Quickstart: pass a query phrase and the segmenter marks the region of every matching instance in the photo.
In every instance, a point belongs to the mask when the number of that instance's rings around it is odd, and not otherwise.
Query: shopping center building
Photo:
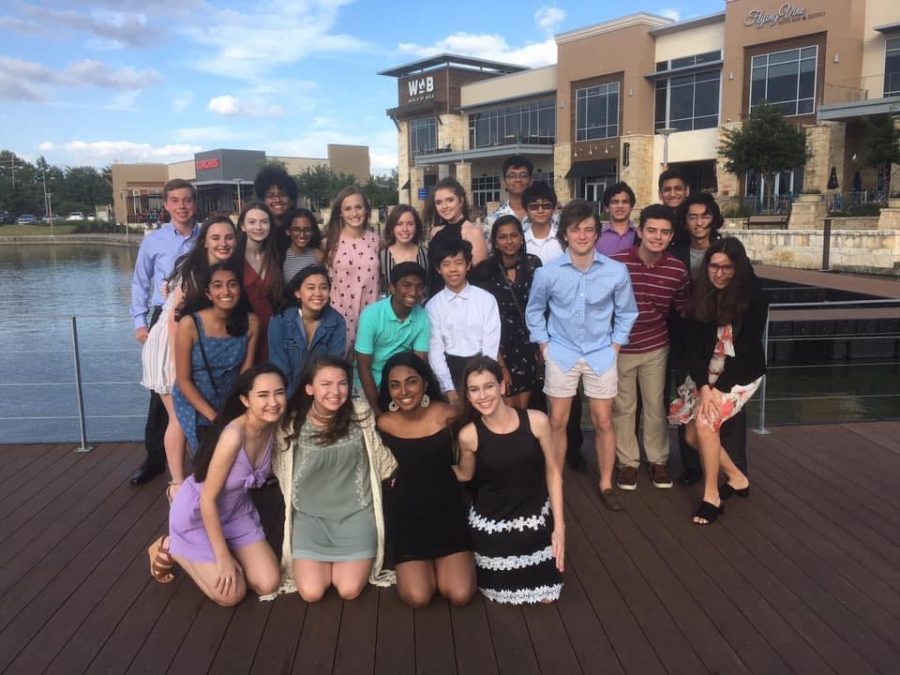
[[[504,158],[517,152],[533,160],[536,178],[551,181],[562,202],[575,197],[598,201],[607,185],[624,179],[636,190],[639,206],[656,200],[656,180],[666,165],[682,169],[694,190],[709,190],[725,197],[772,191],[759,177],[728,175],[717,150],[724,129],[740,125],[763,100],[778,106],[789,119],[805,130],[811,155],[806,164],[775,177],[774,192],[780,194],[814,191],[886,190],[876,169],[867,166],[865,155],[867,123],[900,116],[900,5],[894,0],[809,0],[796,4],[770,0],[729,0],[721,12],[678,22],[641,12],[557,35],[557,65],[536,69],[445,54],[380,72],[398,80],[398,105],[386,111],[397,126],[400,202],[421,205],[428,188],[443,176],[456,176],[483,213],[502,199],[500,168]]]
[[[280,162],[291,176],[319,166],[327,167],[336,173],[355,176],[360,183],[368,180],[370,173],[370,159],[368,146],[328,144],[326,158],[314,158],[271,156],[260,150],[219,149],[196,153],[192,159],[168,164],[136,164],[114,163],[111,168],[115,218],[118,223],[150,223],[163,211],[163,187],[167,181],[177,178],[188,180],[197,188],[198,196],[197,211],[201,218],[215,213],[237,214],[246,201],[255,199],[253,181],[260,167],[269,162]]]

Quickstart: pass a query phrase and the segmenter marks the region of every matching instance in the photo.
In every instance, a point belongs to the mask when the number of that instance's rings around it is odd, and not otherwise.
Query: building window
[[[656,71],[659,72],[675,69],[685,68],[721,60],[721,50],[716,50],[695,55],[658,62],[656,64]]]
[[[619,98],[619,86],[617,82],[578,89],[575,93],[576,109],[576,141],[582,141],[609,138],[618,136]]]
[[[816,67],[818,46],[801,48],[753,56],[751,66],[750,111],[765,101],[776,106],[787,116],[811,114],[815,109]]]
[[[547,184],[553,187],[554,183],[554,171],[548,171],[536,170],[532,176],[532,182],[535,183],[542,182]]]
[[[656,96],[655,127],[656,131],[666,128],[673,128],[680,131],[711,128],[718,126],[720,75],[718,71],[661,79],[656,82]]]
[[[499,202],[501,183],[499,175],[487,176],[489,175],[481,175],[483,176],[473,177],[471,191],[474,204],[483,209],[488,202]]]
[[[435,152],[437,145],[437,130],[436,119],[433,117],[410,120],[409,125],[409,144],[411,156],[414,158],[420,155]]]
[[[886,45],[885,71],[884,80],[884,96],[900,95],[900,37],[887,40]]]
[[[555,109],[555,99],[551,98],[538,101],[513,105],[469,114],[469,149],[516,144],[554,145],[555,141],[556,116]]]

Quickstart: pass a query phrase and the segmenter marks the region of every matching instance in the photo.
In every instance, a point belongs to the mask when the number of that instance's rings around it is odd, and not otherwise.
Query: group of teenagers
[[[159,582],[171,582],[176,564],[217,604],[235,605],[251,590],[262,596],[294,591],[314,603],[333,585],[344,600],[357,597],[367,583],[396,586],[403,602],[422,608],[437,594],[463,606],[479,591],[491,601],[513,604],[554,602],[561,592],[565,553],[562,467],[582,469],[580,387],[588,401],[604,506],[622,511],[620,492],[637,488],[640,428],[653,486],[670,487],[668,422],[679,424],[685,484],[704,480],[703,498],[692,520],[707,525],[722,515],[724,498],[749,495],[741,411],[766,371],[761,339],[767,308],[746,253],[737,238],[718,238],[722,217],[709,194],[690,195],[685,178],[670,170],[660,175],[660,204],[646,206],[633,224],[634,191],[621,182],[603,195],[610,222],[601,223],[592,204],[575,199],[560,209],[552,186],[531,180],[533,167],[526,157],[512,156],[502,166],[508,200],[480,226],[470,222],[465,190],[452,177],[432,187],[422,216],[405,204],[390,211],[381,241],[370,225],[371,208],[361,190],[351,186],[338,193],[323,232],[312,213],[296,206],[296,184],[282,169],[267,167],[256,178],[257,201],[242,209],[236,225],[225,215],[194,223],[196,195],[190,183],[170,180],[163,195],[170,222],[144,238],[131,287],[136,338],[143,343],[143,383],[152,393],[147,429],[148,458],[131,480],[142,485],[169,466],[169,529],[149,549],[151,575]],[[667,376],[678,388],[666,413]]]

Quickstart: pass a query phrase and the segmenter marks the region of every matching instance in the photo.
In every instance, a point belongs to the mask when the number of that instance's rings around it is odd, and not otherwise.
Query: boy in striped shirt
[[[641,399],[644,449],[650,465],[651,482],[658,488],[668,488],[673,485],[668,473],[669,444],[664,397],[669,340],[666,320],[672,308],[682,315],[686,313],[689,296],[689,274],[684,264],[667,250],[674,236],[674,214],[670,208],[659,203],[643,208],[638,229],[640,239],[638,245],[611,257],[627,266],[639,311],[639,315],[629,335],[628,343],[621,348],[617,361],[618,379],[618,392],[613,402],[612,418],[616,441],[616,451],[619,467],[617,486],[624,490],[636,490],[640,454],[635,428],[638,388]]]

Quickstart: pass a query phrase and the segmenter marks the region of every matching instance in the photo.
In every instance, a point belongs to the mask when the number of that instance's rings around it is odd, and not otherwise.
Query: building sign
[[[220,164],[220,159],[216,157],[209,158],[199,159],[195,161],[195,168],[197,172],[219,168]]]
[[[433,76],[414,78],[407,81],[408,95],[407,104],[419,103],[434,100],[435,96],[434,91],[435,91],[434,80]]]
[[[825,11],[810,12],[804,7],[796,6],[785,2],[781,7],[772,12],[757,9],[749,10],[744,21],[744,27],[754,27],[758,29],[782,25],[819,18],[825,16]]]

